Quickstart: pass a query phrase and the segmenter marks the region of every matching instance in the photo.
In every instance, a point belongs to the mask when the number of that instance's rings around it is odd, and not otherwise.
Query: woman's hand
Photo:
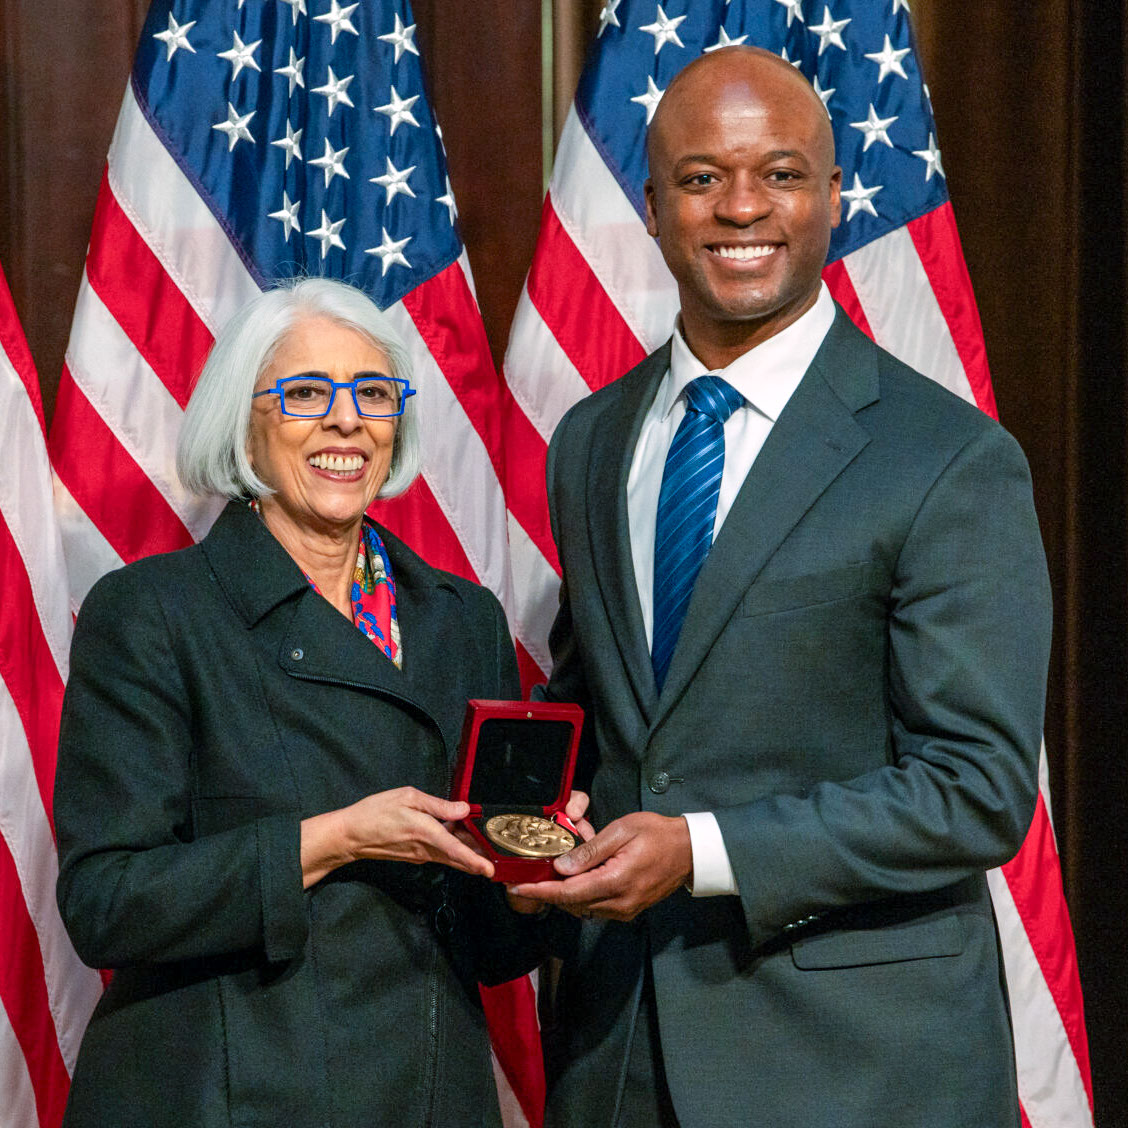
[[[359,859],[396,860],[417,864],[437,862],[468,873],[492,877],[493,864],[459,840],[449,825],[469,816],[468,803],[444,800],[409,786],[369,795],[348,807],[303,820],[301,828],[301,858],[304,887],[308,888],[337,867]]]

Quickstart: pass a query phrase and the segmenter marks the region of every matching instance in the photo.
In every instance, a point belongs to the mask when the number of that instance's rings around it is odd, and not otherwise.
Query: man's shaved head
[[[656,109],[647,133],[647,157],[653,168],[655,146],[660,143],[663,120],[679,112],[679,104],[686,99],[693,100],[699,98],[703,89],[715,91],[726,84],[754,82],[765,89],[774,82],[780,84],[780,89],[790,86],[799,97],[806,100],[820,127],[819,132],[826,147],[825,155],[830,165],[834,165],[834,139],[829,116],[820,98],[806,78],[792,65],[770,51],[753,46],[735,45],[701,55],[678,72],[668,85]]]

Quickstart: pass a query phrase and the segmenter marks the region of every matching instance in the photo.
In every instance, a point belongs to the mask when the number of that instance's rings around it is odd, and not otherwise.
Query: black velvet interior
[[[490,808],[493,813],[543,813],[543,808],[553,804],[559,796],[573,730],[570,722],[521,718],[492,718],[483,722],[479,730],[468,801],[472,804]],[[542,808],[525,812],[523,808]]]

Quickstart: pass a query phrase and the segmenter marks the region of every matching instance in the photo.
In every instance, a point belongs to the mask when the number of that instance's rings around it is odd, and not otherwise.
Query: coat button
[[[649,787],[652,792],[656,794],[663,794],[668,790],[671,780],[669,774],[665,771],[658,771],[651,776],[649,782]]]
[[[301,660],[304,656],[303,650],[300,648],[296,648],[291,651],[291,658],[296,661]]]

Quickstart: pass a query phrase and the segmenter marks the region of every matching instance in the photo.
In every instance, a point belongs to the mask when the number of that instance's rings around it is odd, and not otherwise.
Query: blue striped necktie
[[[667,454],[657,509],[653,593],[654,614],[652,663],[659,692],[663,686],[699,571],[711,547],[724,459],[724,421],[745,402],[740,393],[720,377],[709,373],[690,382],[685,389],[686,411]]]

